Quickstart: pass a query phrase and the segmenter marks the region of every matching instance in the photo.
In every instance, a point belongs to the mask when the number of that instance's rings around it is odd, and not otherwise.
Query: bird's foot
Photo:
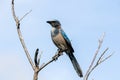
[[[63,51],[62,51],[59,49],[58,49],[56,54],[52,57],[52,59],[57,60],[59,56],[63,55]]]
[[[51,58],[56,61],[58,58],[58,54],[56,54]]]

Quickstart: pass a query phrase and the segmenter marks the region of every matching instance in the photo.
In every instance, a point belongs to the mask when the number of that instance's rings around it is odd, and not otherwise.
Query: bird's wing
[[[71,52],[75,52],[74,51],[72,47],[71,43],[69,39],[63,30],[62,29],[60,30],[61,34],[65,40],[67,44],[70,49]]]

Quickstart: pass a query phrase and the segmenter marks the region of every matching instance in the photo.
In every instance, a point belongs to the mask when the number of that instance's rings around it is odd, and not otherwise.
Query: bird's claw
[[[58,54],[56,54],[51,58],[56,61],[58,58]]]
[[[61,49],[58,49],[56,54],[52,57],[52,59],[57,60],[59,56],[63,55],[62,51],[63,53],[63,51],[59,50]]]

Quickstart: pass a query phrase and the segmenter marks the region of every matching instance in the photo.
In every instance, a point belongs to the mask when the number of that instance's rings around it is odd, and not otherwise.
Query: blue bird
[[[74,50],[72,47],[71,43],[69,39],[61,27],[61,25],[59,21],[57,20],[53,20],[51,21],[47,21],[47,23],[48,23],[52,26],[51,35],[52,39],[54,43],[58,48],[61,52],[62,51],[66,52],[66,53],[69,57],[72,63],[74,68],[79,76],[82,77],[83,77],[82,71],[79,65],[79,64],[76,59],[74,55],[73,56]]]

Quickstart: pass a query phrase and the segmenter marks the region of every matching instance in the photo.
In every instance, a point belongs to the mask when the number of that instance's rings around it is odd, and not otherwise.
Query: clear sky
[[[96,70],[90,75],[89,80],[95,79],[93,80],[119,80],[120,65],[119,61],[120,57],[120,35],[119,37],[120,31],[120,0],[15,0],[15,7],[16,15],[20,18],[27,12],[32,9],[32,12],[26,17],[21,21],[21,30],[28,49],[33,60],[36,48],[39,48],[43,53],[41,60],[41,64],[51,59],[51,58],[55,53],[57,48],[53,45],[51,38],[50,33],[51,26],[45,22],[48,20],[54,19],[58,19],[61,23],[64,30],[72,42],[73,47],[75,51],[75,55],[79,63],[82,68],[84,75],[88,67],[98,45],[98,40],[102,33],[104,32],[106,33],[104,41],[100,52],[101,52],[107,47],[109,47],[109,50],[105,56],[106,56],[115,51],[115,53],[110,59],[106,61],[98,67],[97,66]],[[33,72],[31,67],[26,57],[17,35],[16,26],[12,16],[11,5],[11,0],[0,0],[0,55],[0,80],[32,80],[33,78]],[[73,68],[71,63],[69,59],[66,55],[62,55],[57,61],[52,63],[42,70],[39,74],[39,80],[82,80],[82,78],[80,79]]]

